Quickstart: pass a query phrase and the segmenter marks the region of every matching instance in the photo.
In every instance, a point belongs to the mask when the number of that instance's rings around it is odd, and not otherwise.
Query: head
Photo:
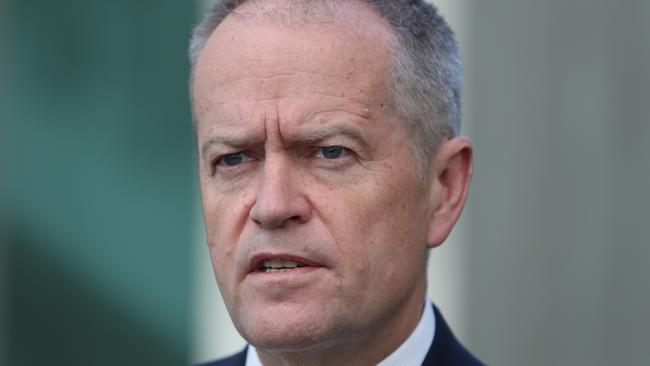
[[[380,361],[407,336],[419,319],[426,289],[426,263],[429,249],[443,243],[461,213],[471,173],[471,145],[458,132],[460,65],[451,32],[430,6],[419,2],[383,1],[340,1],[250,0],[218,3],[196,31],[192,44],[193,74],[192,94],[199,150],[201,188],[208,242],[217,281],[235,326],[248,341],[272,356],[345,354],[346,348],[366,360]]]
[[[420,168],[425,171],[442,140],[459,134],[461,125],[461,93],[463,74],[462,63],[453,32],[434,6],[423,1],[393,0],[360,0],[373,8],[387,22],[398,42],[393,56],[390,61],[390,77],[386,108],[389,109],[403,121]],[[195,28],[190,45],[190,60],[193,70],[200,54],[211,35],[224,19],[247,0],[217,0],[200,24]],[[289,2],[295,7],[303,7],[302,21],[319,22],[318,16],[309,8],[319,1],[300,0]],[[268,14],[277,21],[296,21],[296,13],[286,9],[283,11]],[[334,9],[343,0],[320,2]],[[263,7],[263,1],[251,1]]]

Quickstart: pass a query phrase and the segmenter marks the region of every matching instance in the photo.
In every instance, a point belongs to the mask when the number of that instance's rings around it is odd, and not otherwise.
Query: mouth
[[[249,273],[279,273],[290,272],[320,267],[320,265],[304,258],[288,255],[258,255],[252,259]]]

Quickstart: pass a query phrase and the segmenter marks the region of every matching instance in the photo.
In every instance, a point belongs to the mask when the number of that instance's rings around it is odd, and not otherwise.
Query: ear
[[[432,162],[431,171],[431,191],[430,204],[433,209],[427,237],[427,243],[430,248],[436,247],[445,241],[461,214],[467,197],[473,169],[473,151],[471,143],[467,138],[460,136],[443,142],[439,148]]]

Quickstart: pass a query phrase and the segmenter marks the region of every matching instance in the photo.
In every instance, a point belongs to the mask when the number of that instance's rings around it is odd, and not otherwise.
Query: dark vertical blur
[[[8,307],[7,322],[1,325],[7,336],[8,365],[185,365],[188,355],[191,248],[194,177],[193,145],[186,82],[186,47],[193,14],[193,3],[171,0],[128,1],[68,0],[9,0],[2,11],[11,22],[3,24],[9,52],[2,73],[2,151],[7,158],[2,170],[5,191],[3,205],[7,212],[8,267],[3,269],[8,290],[2,305]]]
[[[0,365],[8,365],[7,355],[8,351],[7,338],[7,324],[8,320],[7,307],[8,303],[7,299],[8,295],[8,271],[7,242],[6,217],[7,213],[5,189],[7,177],[6,170],[6,114],[7,105],[5,95],[5,91],[7,64],[7,33],[8,25],[7,8],[4,0],[0,0]]]

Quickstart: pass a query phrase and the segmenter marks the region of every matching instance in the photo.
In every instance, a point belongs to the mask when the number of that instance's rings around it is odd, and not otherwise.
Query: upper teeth
[[[273,260],[269,261],[264,261],[263,263],[263,267],[266,268],[271,268],[275,269],[282,268],[295,268],[299,266],[302,266],[297,263],[297,262],[281,260]]]

